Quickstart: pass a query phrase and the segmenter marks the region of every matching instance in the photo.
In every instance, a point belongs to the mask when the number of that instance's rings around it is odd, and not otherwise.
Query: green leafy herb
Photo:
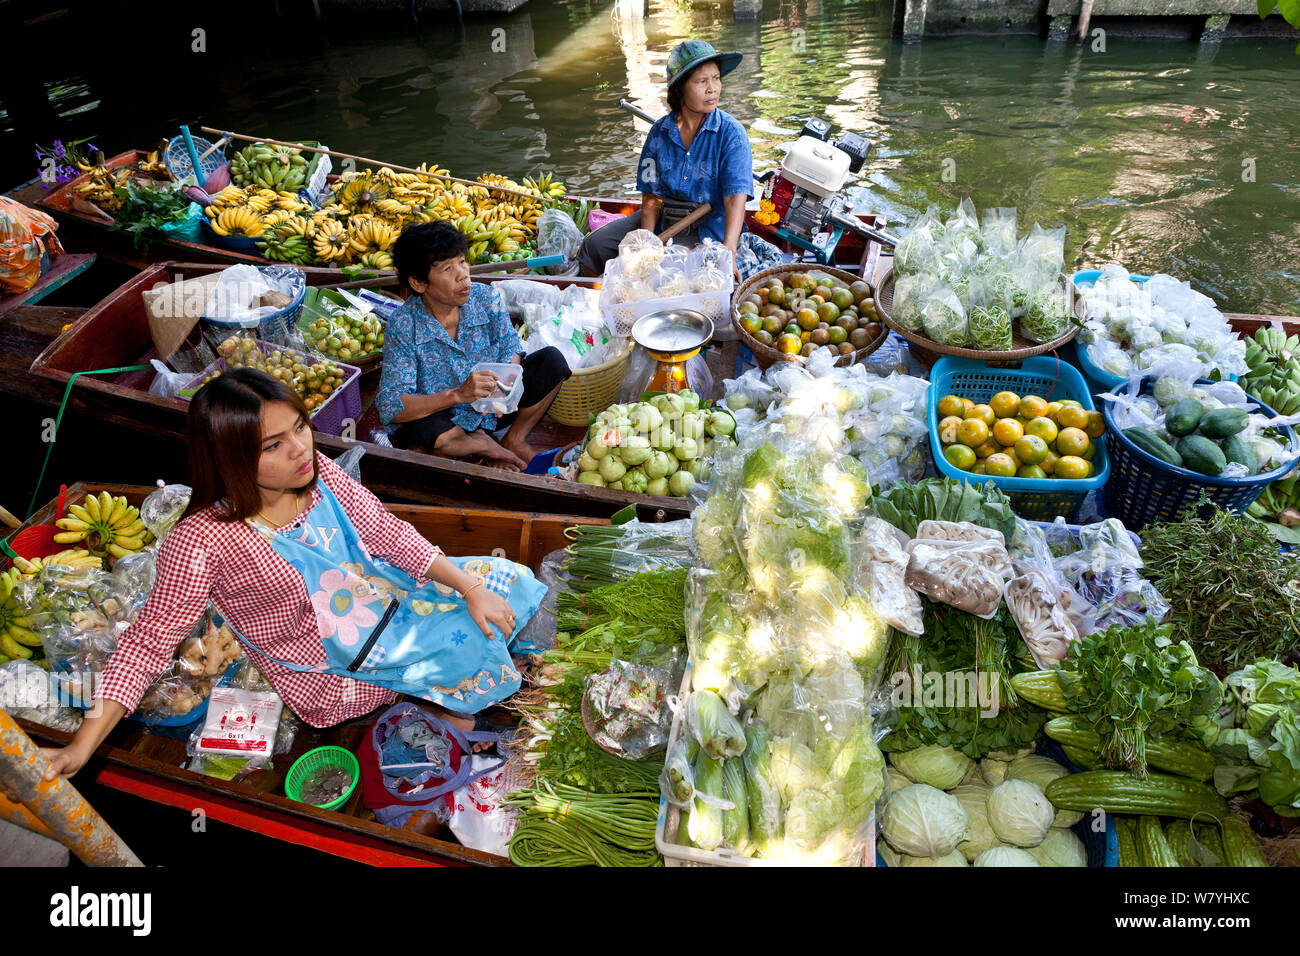
[[[153,237],[159,234],[164,226],[188,219],[191,201],[182,194],[180,190],[167,187],[156,189],[140,189],[129,182],[125,188],[120,187],[114,190],[124,201],[122,207],[116,214],[117,222],[111,229],[131,234],[136,248],[145,247]]]
[[[1201,659],[1223,663],[1230,671],[1262,658],[1283,658],[1300,648],[1300,591],[1294,581],[1300,572],[1295,557],[1280,552],[1268,529],[1252,518],[1213,507],[1208,518],[1199,518],[1196,511],[1209,503],[1203,498],[1178,521],[1150,526],[1143,531],[1141,552],[1147,575],[1171,604],[1169,619],[1176,639],[1187,641]]]
[[[1015,515],[1006,496],[991,481],[979,486],[946,478],[938,478],[912,483],[901,483],[874,499],[878,516],[913,537],[923,520],[963,521],[1000,531],[1009,542],[1015,530]]]
[[[1147,737],[1197,737],[1193,722],[1197,716],[1214,713],[1222,703],[1224,688],[1215,675],[1200,665],[1188,642],[1173,643],[1171,625],[1159,625],[1149,618],[1137,627],[1116,626],[1073,642],[1057,676],[1070,712],[1081,718],[1102,739],[1101,757],[1111,767],[1124,767],[1143,777],[1147,773],[1146,744]]]

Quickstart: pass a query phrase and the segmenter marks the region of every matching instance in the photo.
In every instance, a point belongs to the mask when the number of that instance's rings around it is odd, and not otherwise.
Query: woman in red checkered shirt
[[[95,705],[68,746],[52,751],[47,779],[75,774],[123,716],[134,711],[146,689],[172,665],[175,651],[212,602],[219,609],[286,704],[308,724],[323,728],[357,717],[398,699],[394,691],[330,671],[322,630],[341,621],[311,596],[301,567],[282,556],[313,532],[319,505],[332,504],[345,515],[344,537],[353,535],[365,561],[371,554],[423,585],[435,582],[446,596],[458,591],[462,605],[499,661],[505,650],[492,628],[508,636],[516,631],[516,614],[508,600],[451,561],[407,523],[390,514],[373,495],[315,449],[307,409],[295,391],[262,372],[244,368],[222,375],[197,393],[190,408],[188,441],[193,492],[186,515],[160,544],[153,593],[120,640],[97,682]],[[474,728],[474,718],[444,714],[464,731]],[[363,625],[374,624],[374,616],[356,617],[367,609],[359,601],[351,617]],[[508,692],[504,664],[495,691],[498,698]],[[469,636],[458,630],[452,638],[459,649]]]

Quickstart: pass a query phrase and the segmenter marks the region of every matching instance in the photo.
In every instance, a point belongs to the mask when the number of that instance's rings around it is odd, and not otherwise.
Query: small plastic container
[[[344,805],[355,790],[360,778],[359,762],[352,752],[338,746],[323,746],[305,753],[291,766],[285,781],[285,793],[291,799],[302,802],[301,790],[315,772],[325,768],[341,770],[351,777],[351,785],[344,794],[332,801],[318,807],[324,810],[334,810]]]
[[[492,395],[478,399],[471,403],[471,407],[481,414],[489,414],[498,416],[510,414],[518,409],[523,390],[522,366],[511,363],[477,363],[471,372],[487,371],[496,375],[500,381],[500,388]]]

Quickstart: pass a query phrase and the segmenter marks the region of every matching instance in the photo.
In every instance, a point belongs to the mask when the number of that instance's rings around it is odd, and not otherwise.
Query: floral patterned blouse
[[[508,363],[525,351],[499,293],[491,285],[474,283],[469,299],[460,309],[457,339],[453,340],[442,325],[429,311],[419,295],[411,295],[386,326],[382,373],[376,404],[383,424],[392,432],[398,427],[391,420],[403,411],[401,396],[411,394],[428,395],[458,387],[468,378],[474,366],[481,362]],[[478,429],[495,430],[498,417],[479,413],[466,404],[458,404],[449,409],[453,421],[467,433]]]

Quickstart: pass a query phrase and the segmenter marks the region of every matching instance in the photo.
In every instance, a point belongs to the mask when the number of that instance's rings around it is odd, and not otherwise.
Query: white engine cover
[[[802,136],[790,146],[782,163],[782,176],[797,185],[823,197],[829,196],[839,191],[847,178],[851,159],[848,154],[832,145],[809,136]]]

